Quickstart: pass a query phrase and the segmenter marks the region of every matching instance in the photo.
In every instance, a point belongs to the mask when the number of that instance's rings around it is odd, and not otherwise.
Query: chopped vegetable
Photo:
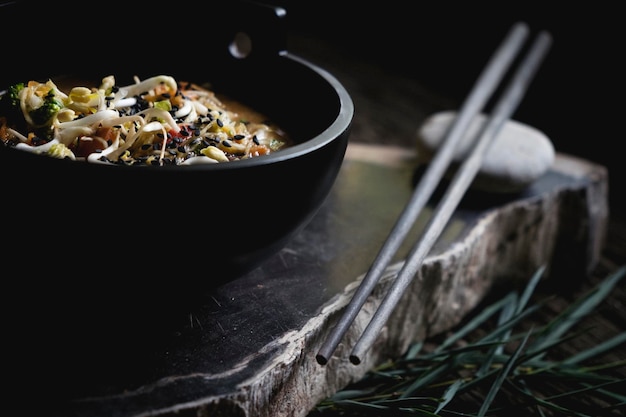
[[[180,165],[234,161],[269,154],[290,145],[289,138],[283,131],[265,122],[250,122],[250,115],[258,115],[252,110],[243,116],[229,109],[211,90],[189,83],[179,84],[171,76],[159,75],[143,80],[136,80],[135,84],[118,87],[113,75],[103,78],[99,87],[74,86],[68,93],[62,92],[52,80],[42,83],[32,80],[26,83],[16,83],[0,94],[0,139],[4,145],[59,158],[67,158],[97,163],[135,165]],[[238,105],[239,110],[246,107]]]

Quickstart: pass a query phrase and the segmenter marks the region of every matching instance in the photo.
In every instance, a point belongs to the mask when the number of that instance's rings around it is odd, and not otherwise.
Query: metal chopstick
[[[528,34],[528,26],[521,22],[513,25],[505,38],[493,55],[461,107],[457,117],[448,131],[444,141],[428,166],[405,208],[396,222],[388,237],[343,314],[316,355],[318,364],[325,365],[334,352],[394,255],[402,243],[415,220],[430,198],[451,162],[455,148],[472,120],[483,107],[498,85],[516,56]]]
[[[401,215],[380,252],[348,306],[345,312],[316,356],[318,363],[325,365],[381,276],[391,258],[402,242],[415,219],[428,200],[441,179],[451,160],[454,148],[469,124],[497,86],[527,36],[528,29],[524,23],[517,23],[513,27],[490,61],[475,85],[450,129],[443,144],[432,161],[413,194],[409,203]],[[542,33],[525,63],[508,92],[511,98],[502,101],[498,111],[502,112],[485,132],[490,134],[482,141],[487,143],[479,147],[483,150],[475,151],[476,156],[459,171],[457,177],[463,173],[464,179],[455,180],[454,192],[448,192],[458,201],[441,204],[430,224],[434,224],[415,247],[398,276],[394,285],[363,335],[353,350],[350,359],[353,363],[360,363],[362,353],[369,347],[389,316],[398,299],[416,272],[479,168],[484,150],[509,116],[522,98],[520,89],[529,83],[531,76],[551,41],[549,35]]]
[[[389,317],[394,307],[417,272],[427,254],[442,231],[479,169],[484,155],[504,124],[514,112],[526,91],[527,87],[552,43],[552,37],[546,32],[541,32],[538,36],[508,85],[502,96],[495,106],[493,114],[483,128],[474,149],[455,174],[449,187],[443,196],[427,226],[426,230],[411,251],[390,290],[385,297],[359,340],[354,347],[350,356],[350,361],[355,364],[361,363],[364,354],[373,343],[375,339]]]

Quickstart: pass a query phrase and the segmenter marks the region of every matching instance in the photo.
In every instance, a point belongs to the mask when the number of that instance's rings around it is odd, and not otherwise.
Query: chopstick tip
[[[517,31],[518,32],[526,34],[530,31],[530,28],[527,22],[523,21],[516,21],[512,26],[510,30],[513,32]]]
[[[355,355],[350,355],[349,359],[351,363],[355,365],[359,365],[361,362],[361,360],[359,356]]]
[[[317,354],[316,356],[316,360],[319,365],[326,365],[328,361],[328,360],[325,356],[321,354]]]

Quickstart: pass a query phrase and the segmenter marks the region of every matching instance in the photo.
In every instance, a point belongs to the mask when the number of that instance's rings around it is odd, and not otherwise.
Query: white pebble
[[[552,142],[544,133],[535,128],[513,120],[507,120],[484,156],[481,167],[471,187],[485,191],[505,193],[521,191],[541,177],[548,171],[554,162],[555,152]],[[447,111],[434,114],[427,119],[417,132],[417,143],[418,157],[421,162],[427,162],[431,160],[456,116],[456,111]],[[453,157],[453,170],[470,154],[471,145],[478,134],[481,127],[487,120],[487,115],[479,114],[472,122],[458,144]]]

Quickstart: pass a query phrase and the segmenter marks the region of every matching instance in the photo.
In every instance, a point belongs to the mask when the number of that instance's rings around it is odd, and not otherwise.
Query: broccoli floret
[[[19,107],[20,101],[19,97],[19,93],[25,88],[25,83],[21,82],[19,82],[9,87],[7,96],[10,101],[11,105]]]
[[[29,112],[29,114],[32,119],[34,124],[37,126],[49,125],[52,118],[63,108],[63,104],[61,100],[57,98],[55,94],[55,90],[51,89],[48,93],[44,98],[44,102],[41,106]]]
[[[20,105],[20,100],[19,96],[20,92],[24,89],[26,84],[21,82],[11,85],[4,94],[0,95],[0,113],[10,119],[12,119],[17,115],[21,114]]]

